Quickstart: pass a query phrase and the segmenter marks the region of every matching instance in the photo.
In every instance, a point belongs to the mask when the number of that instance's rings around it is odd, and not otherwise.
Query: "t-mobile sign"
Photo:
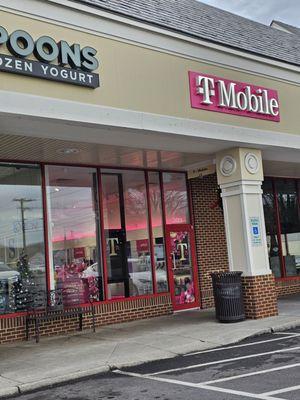
[[[194,108],[230,114],[267,120],[276,122],[280,121],[278,94],[276,90],[271,89],[242,82],[233,81],[210,75],[189,71],[189,77],[191,106]]]

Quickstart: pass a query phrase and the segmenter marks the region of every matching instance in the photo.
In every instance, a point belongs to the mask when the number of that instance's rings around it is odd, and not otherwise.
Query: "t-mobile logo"
[[[197,94],[201,94],[203,96],[202,99],[201,103],[209,105],[214,103],[209,99],[213,96],[215,96],[215,89],[214,91],[215,86],[214,79],[209,77],[198,75],[196,78],[196,86]]]
[[[250,83],[240,82],[222,78],[215,76],[189,71],[190,97],[192,107],[208,111],[212,111],[242,116],[268,120],[278,122],[280,121],[280,114],[278,94],[276,90],[254,85]]]

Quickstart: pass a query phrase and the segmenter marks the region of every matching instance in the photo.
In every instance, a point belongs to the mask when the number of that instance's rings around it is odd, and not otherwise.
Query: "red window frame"
[[[104,300],[98,301],[94,304],[101,304],[147,298],[163,296],[167,294],[171,294],[171,284],[169,270],[167,267],[168,292],[157,292],[156,276],[155,271],[155,262],[153,242],[152,221],[152,216],[149,195],[149,181],[148,172],[157,172],[159,175],[159,182],[161,193],[163,230],[164,238],[164,243],[166,262],[166,268],[168,263],[167,257],[166,238],[167,238],[165,201],[164,200],[163,173],[182,173],[185,177],[188,199],[188,207],[190,219],[190,224],[193,234],[192,241],[193,245],[192,249],[193,253],[195,276],[195,292],[199,302],[198,271],[195,254],[196,250],[195,245],[195,240],[192,223],[193,219],[193,215],[190,188],[186,172],[178,170],[169,170],[153,168],[148,169],[136,167],[121,167],[106,165],[81,164],[73,163],[40,162],[25,160],[12,160],[0,159],[0,163],[33,164],[40,167],[42,181],[41,186],[42,192],[43,214],[43,223],[45,255],[46,283],[47,291],[50,287],[50,263],[49,261],[51,256],[49,252],[49,234],[48,229],[49,225],[45,170],[46,166],[64,166],[88,168],[94,168],[97,170],[98,190],[98,198],[100,221],[100,243],[102,267],[102,273],[104,284]],[[152,266],[153,293],[151,294],[130,297],[122,299],[108,299],[107,266],[106,262],[104,228],[103,223],[103,202],[101,182],[101,169],[132,170],[143,171],[145,175],[148,214],[149,238],[151,247],[150,254]],[[11,318],[15,316],[19,316],[26,315],[26,312],[15,312],[17,313],[1,314],[0,318]],[[88,306],[88,304],[80,304],[80,306]]]
[[[298,197],[298,202],[299,216],[300,214],[300,178],[282,177],[273,177],[269,176],[264,178],[271,181],[274,199],[275,216],[276,226],[277,238],[279,249],[279,256],[282,276],[275,279],[278,281],[284,281],[293,280],[297,279],[300,280],[300,276],[294,275],[296,276],[287,276],[286,272],[286,268],[285,259],[283,255],[282,242],[281,229],[280,216],[280,212],[278,202],[278,193],[276,187],[276,181],[282,179],[293,181],[295,182],[296,190]]]

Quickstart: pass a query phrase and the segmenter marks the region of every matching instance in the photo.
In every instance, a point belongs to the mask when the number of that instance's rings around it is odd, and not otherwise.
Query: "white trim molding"
[[[138,132],[136,146],[142,146],[157,140],[157,145],[163,143],[164,149],[172,151],[173,140],[177,137],[183,139],[178,150],[184,152],[214,153],[224,148],[235,147],[245,147],[260,148],[265,150],[284,149],[294,150],[294,156],[299,156],[300,142],[300,135],[255,129],[238,126],[227,125],[162,115],[76,102],[14,92],[0,91],[0,117],[2,121],[2,133],[14,133],[12,124],[20,122],[21,117],[39,122],[37,136],[47,135],[47,121],[55,123],[56,127],[51,129],[48,134],[50,138],[66,139],[60,131],[59,124],[70,126],[72,140],[83,140],[82,133],[82,126],[89,128],[85,131],[84,140],[94,142],[99,135],[99,129],[104,127],[109,131],[109,135],[113,136],[113,128],[119,128],[117,139],[117,144],[121,146],[128,146],[128,137],[132,138],[134,133]],[[10,116],[10,122],[8,126],[3,125],[3,121]],[[81,128],[76,139],[76,132],[73,128],[77,126]],[[40,127],[40,118],[44,121],[42,131]],[[166,134],[172,134],[173,139],[168,138]],[[35,136],[33,130],[30,135]]]
[[[222,190],[221,197],[228,197],[245,194],[260,194],[260,196],[263,192],[261,188],[262,183],[261,181],[245,180],[240,180],[242,181],[230,182],[232,183],[221,184],[220,187]]]

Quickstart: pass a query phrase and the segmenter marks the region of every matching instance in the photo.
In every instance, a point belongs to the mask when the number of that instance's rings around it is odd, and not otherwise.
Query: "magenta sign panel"
[[[215,76],[189,71],[190,98],[192,108],[224,113],[278,122],[280,121],[279,103],[278,94],[276,90],[241,82],[229,80]]]

